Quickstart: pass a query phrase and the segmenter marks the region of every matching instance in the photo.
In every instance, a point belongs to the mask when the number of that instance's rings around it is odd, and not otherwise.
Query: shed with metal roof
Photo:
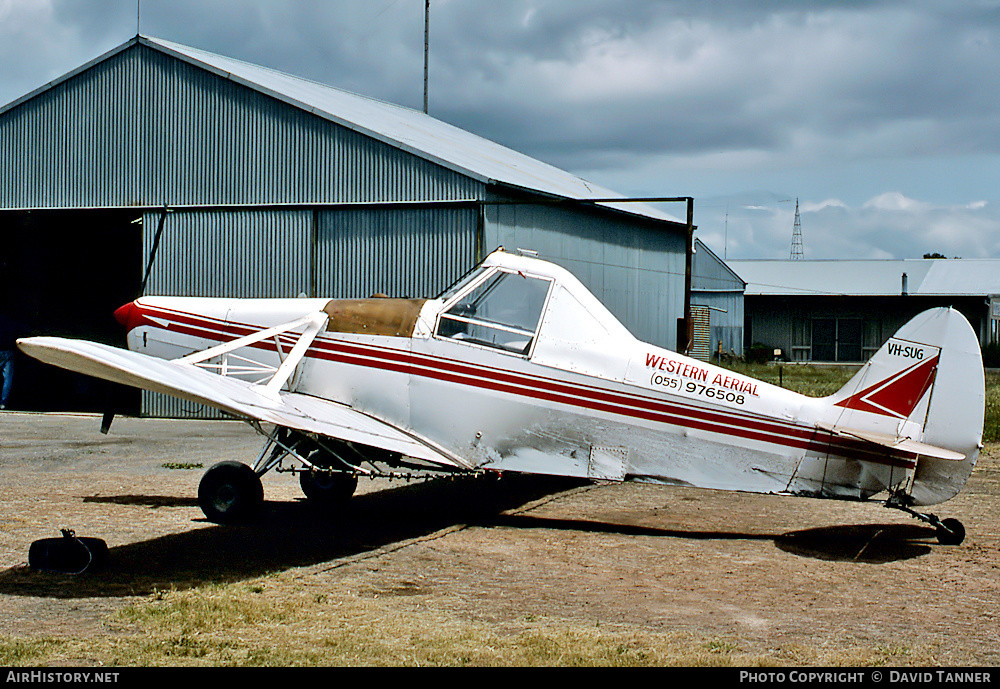
[[[781,349],[785,358],[792,361],[857,362],[867,360],[896,330],[921,311],[937,306],[951,306],[962,312],[975,330],[983,347],[1000,339],[1000,259],[905,259],[901,260],[734,260],[727,263],[745,281],[746,345],[758,343],[769,349]]]
[[[557,168],[418,112],[248,63],[148,36],[138,36],[0,109],[0,310],[26,332],[58,333],[122,343],[111,311],[141,293],[202,296],[275,297],[303,294],[336,297],[434,295],[499,245],[529,249],[572,270],[638,338],[676,349],[679,319],[684,319],[692,226],[650,204],[636,203]],[[78,381],[14,387],[25,408],[92,406],[96,382]],[[149,414],[180,416],[202,412],[145,392],[141,409]],[[59,373],[36,369],[25,374],[35,382]],[[61,397],[39,391],[57,384],[66,388]]]
[[[695,330],[694,344],[691,355],[704,360],[724,358],[738,358],[743,356],[744,332],[744,290],[747,283],[697,237],[694,241],[694,250],[692,281],[692,318]]]

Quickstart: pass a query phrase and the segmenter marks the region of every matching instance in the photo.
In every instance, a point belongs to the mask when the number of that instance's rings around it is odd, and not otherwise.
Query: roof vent
[[[904,272],[901,277],[901,292],[902,296],[908,296],[908,275]]]

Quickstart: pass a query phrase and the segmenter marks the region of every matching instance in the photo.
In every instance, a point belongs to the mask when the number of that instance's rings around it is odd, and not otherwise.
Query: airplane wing
[[[43,362],[102,379],[171,395],[193,402],[205,404],[238,417],[266,422],[306,432],[377,447],[448,468],[472,469],[467,462],[411,432],[343,404],[297,393],[278,391],[272,383],[265,386],[217,374],[191,363],[194,357],[177,360],[166,360],[94,342],[54,337],[32,337],[18,340],[18,346],[27,354]]]
[[[966,459],[965,455],[954,451],[924,443],[907,438],[901,438],[897,436],[862,430],[825,424],[817,424],[819,428],[839,436],[850,437],[890,449],[944,460],[961,461]]]

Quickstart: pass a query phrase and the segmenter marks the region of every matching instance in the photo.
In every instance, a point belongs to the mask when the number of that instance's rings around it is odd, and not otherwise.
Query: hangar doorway
[[[115,309],[138,296],[141,282],[142,248],[140,213],[122,209],[98,210],[54,210],[0,211],[0,351],[12,352],[10,386],[6,407],[13,410],[103,412],[110,408],[124,414],[139,414],[140,391],[98,380],[39,363],[16,350],[14,338],[35,335],[52,335],[93,340],[117,346],[125,346],[125,332],[112,316]]]

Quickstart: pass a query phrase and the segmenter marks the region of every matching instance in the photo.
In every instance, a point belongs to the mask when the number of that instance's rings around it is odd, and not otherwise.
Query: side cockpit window
[[[551,281],[514,272],[497,271],[471,289],[441,315],[437,332],[438,336],[499,349],[509,352],[527,356],[536,337]]]

